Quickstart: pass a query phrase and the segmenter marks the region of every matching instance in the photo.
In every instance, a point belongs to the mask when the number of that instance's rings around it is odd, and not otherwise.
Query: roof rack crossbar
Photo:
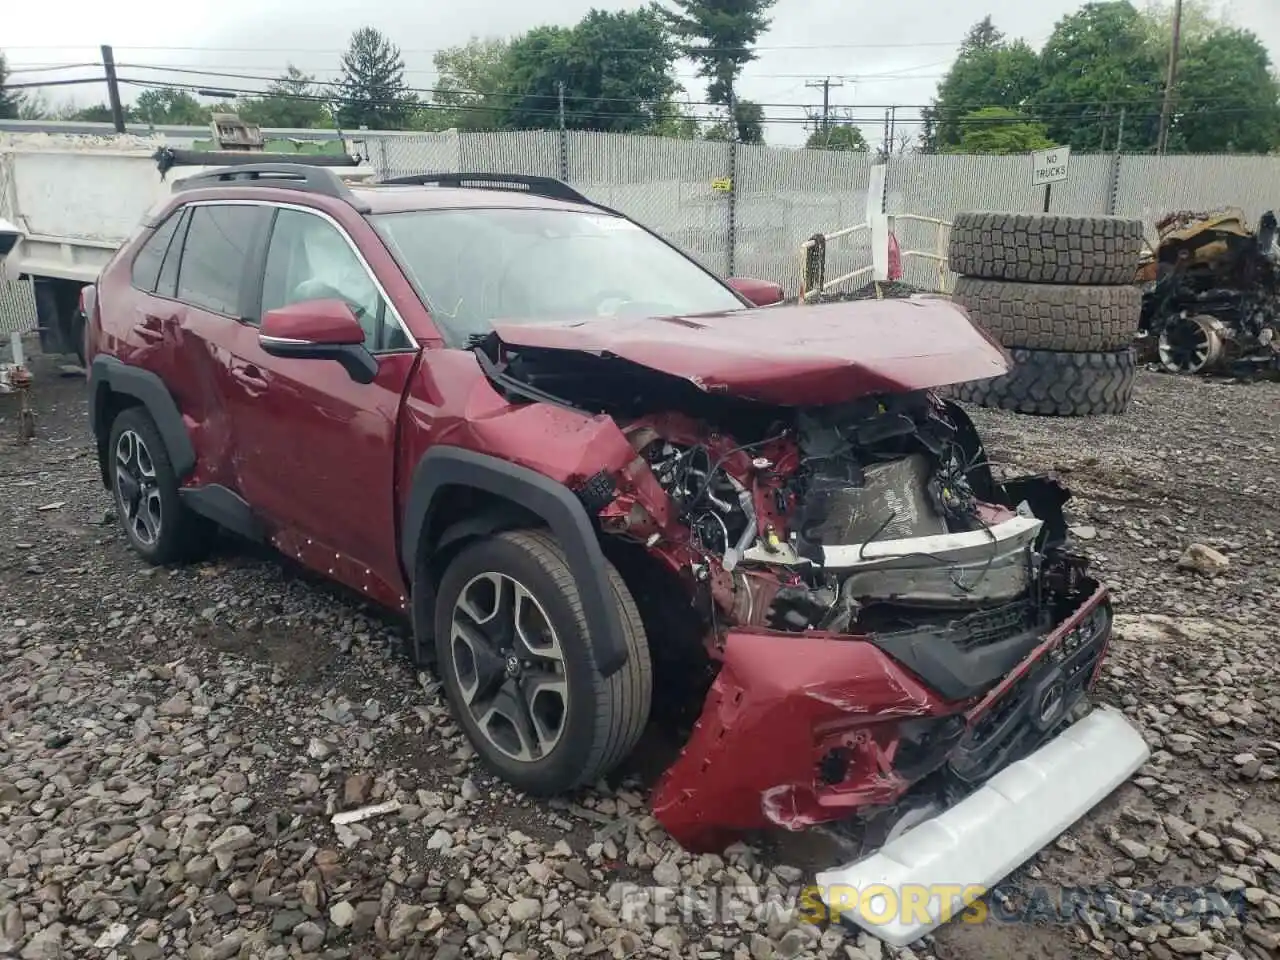
[[[528,193],[534,195],[592,206],[599,205],[558,178],[520,174],[490,173],[434,173],[395,177],[379,181],[384,184],[425,186],[432,185],[455,188],[478,187]]]
[[[234,166],[208,171],[175,181],[172,189],[174,193],[217,186],[259,186],[316,193],[342,200],[364,213],[368,213],[368,205],[358,200],[331,167],[289,163],[258,163]]]

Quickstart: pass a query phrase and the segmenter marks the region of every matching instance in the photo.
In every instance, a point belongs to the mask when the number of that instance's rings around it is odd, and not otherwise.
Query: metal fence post
[[[738,136],[736,95],[731,86],[729,96],[729,114],[728,121],[729,179],[727,237],[728,252],[727,261],[727,276],[731,277],[735,274],[736,258],[736,199],[738,183],[737,170],[737,144]]]
[[[378,137],[377,140],[380,166],[378,175],[384,178],[391,176],[387,153],[386,137]]]

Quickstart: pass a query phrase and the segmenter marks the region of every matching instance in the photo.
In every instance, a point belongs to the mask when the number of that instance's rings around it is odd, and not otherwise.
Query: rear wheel
[[[440,673],[457,719],[483,761],[501,777],[526,793],[546,795],[570,790],[603,776],[630,752],[648,721],[652,691],[650,658],[641,620],[630,592],[611,564],[608,569],[613,602],[617,603],[628,647],[628,661],[608,679],[599,674],[577,587],[560,546],[549,534],[534,529],[502,533],[467,546],[451,563],[440,583],[435,608],[435,639]]]
[[[119,414],[113,422],[108,445],[108,471],[119,522],[133,549],[149,563],[158,565],[199,559],[206,553],[216,534],[216,527],[208,520],[192,512],[180,499],[177,478],[161,436],[150,415],[142,407],[130,407]]]

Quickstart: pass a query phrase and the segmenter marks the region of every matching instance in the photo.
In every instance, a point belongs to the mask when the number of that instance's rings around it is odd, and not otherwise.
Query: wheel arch
[[[401,535],[401,561],[407,581],[413,586],[413,626],[421,642],[430,638],[434,596],[426,595],[417,575],[420,569],[450,555],[471,539],[518,526],[545,525],[560,543],[578,586],[600,676],[608,678],[627,662],[628,653],[623,624],[613,601],[605,557],[594,526],[581,502],[568,488],[537,472],[488,455],[448,446],[429,449],[416,465],[408,491]],[[469,511],[458,520],[453,519],[461,509]]]
[[[145,407],[159,431],[179,483],[187,479],[195,468],[196,453],[176,402],[162,380],[152,372],[126,364],[114,357],[102,355],[94,358],[89,370],[90,424],[96,441],[100,468],[104,485],[108,483],[107,467],[107,450],[112,422],[119,411],[132,406]]]

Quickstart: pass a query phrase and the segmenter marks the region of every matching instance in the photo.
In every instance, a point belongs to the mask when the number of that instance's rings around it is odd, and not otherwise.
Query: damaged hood
[[[816,405],[844,402],[864,395],[925,389],[1002,375],[1009,367],[1006,353],[971,321],[963,309],[942,298],[853,301],[801,306],[782,306],[679,317],[605,318],[529,325],[496,323],[492,332],[509,348],[571,351],[624,360],[689,381],[707,393],[723,393],[780,405]]]

